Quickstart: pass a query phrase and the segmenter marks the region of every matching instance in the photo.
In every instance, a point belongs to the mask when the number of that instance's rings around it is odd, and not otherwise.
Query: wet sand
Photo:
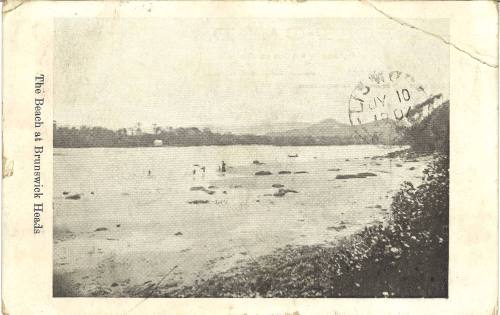
[[[131,178],[116,177],[98,185],[95,178],[77,180],[70,184],[61,179],[55,192],[54,269],[54,295],[59,296],[143,296],[146,289],[161,282],[163,288],[175,289],[229,268],[287,245],[308,245],[330,243],[361,230],[368,225],[386,221],[392,194],[405,179],[417,185],[428,158],[413,160],[374,158],[364,155],[328,158],[328,154],[310,150],[310,156],[300,153],[298,158],[282,157],[278,159],[255,155],[237,163],[228,161],[228,173],[221,177],[210,167],[205,175],[189,176],[180,181],[173,175],[148,179],[140,178],[135,182],[124,183]],[[80,199],[65,199],[69,195],[79,193]],[[342,175],[358,175],[365,173],[375,174],[350,178]],[[263,170],[271,175],[254,175]],[[152,176],[158,176],[158,170],[153,167]],[[260,163],[252,163],[257,158]]]

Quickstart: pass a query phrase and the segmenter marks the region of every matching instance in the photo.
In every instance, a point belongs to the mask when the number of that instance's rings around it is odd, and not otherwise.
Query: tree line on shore
[[[333,145],[366,144],[368,140],[372,144],[391,144],[374,134],[368,138],[357,135],[337,136],[292,136],[282,135],[278,136],[264,135],[221,133],[212,132],[209,128],[200,129],[196,127],[182,128],[158,128],[152,133],[141,132],[139,128],[133,131],[122,128],[115,131],[101,127],[90,127],[86,126],[76,127],[59,127],[54,125],[53,131],[54,137],[54,147],[69,148],[104,147],[152,147],[155,140],[161,140],[163,146],[191,146],[214,145],[265,145],[288,146]]]
[[[133,128],[122,128],[115,130],[99,127],[80,126],[76,127],[58,126],[54,121],[53,130],[53,141],[54,147],[69,148],[108,147],[150,147],[155,145],[176,146],[241,145],[309,146],[330,145],[375,144],[394,145],[410,145],[415,151],[428,152],[445,149],[449,122],[449,102],[444,102],[429,115],[420,121],[409,126],[403,126],[392,120],[381,120],[360,126],[340,125],[319,134],[310,133],[307,129],[297,133],[292,130],[291,132],[271,133],[263,135],[223,133],[212,132],[209,128],[186,127],[173,128],[154,125],[151,132],[144,132],[139,123]]]

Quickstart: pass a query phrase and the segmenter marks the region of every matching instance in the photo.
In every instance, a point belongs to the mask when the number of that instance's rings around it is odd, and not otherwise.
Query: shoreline
[[[288,239],[286,231],[269,230],[273,226],[255,222],[252,226],[244,225],[240,228],[236,228],[241,219],[228,224],[229,228],[221,239],[216,234],[211,242],[222,242],[227,249],[196,241],[191,238],[197,231],[173,225],[176,230],[162,231],[165,241],[157,240],[155,247],[163,251],[147,251],[151,244],[138,245],[133,236],[125,234],[128,225],[123,222],[100,222],[88,232],[54,233],[54,239],[57,244],[54,263],[54,296],[106,296],[113,297],[126,296],[131,297],[170,296],[172,292],[241,266],[284,248],[298,250],[303,247],[320,248],[331,246],[352,234],[356,235],[368,225],[386,224],[386,209],[384,195],[391,195],[394,190],[373,192],[373,200],[350,196],[362,186],[385,182],[389,177],[381,171],[376,177],[345,179],[335,179],[339,172],[332,172],[320,161],[321,167],[321,173],[298,174],[297,178],[286,176],[268,176],[225,178],[206,182],[216,186],[217,194],[207,196],[204,191],[188,189],[190,194],[199,194],[209,199],[235,194],[236,200],[247,200],[244,196],[249,193],[260,195],[260,202],[247,204],[243,224],[248,224],[246,220],[268,214],[254,210],[263,206],[273,213],[287,205],[292,206],[275,213],[275,218],[286,219],[293,224],[289,229],[296,229],[294,238]],[[318,197],[331,190],[341,205],[334,206],[325,198],[325,215],[335,215],[322,225],[314,222],[304,223],[302,218],[318,220],[308,212],[320,210],[301,203],[301,197],[316,203],[320,201],[306,193],[306,189],[312,189]],[[359,171],[368,164],[384,170],[391,165],[386,157],[371,157],[380,161],[370,161],[368,156],[351,159],[342,159],[343,163]],[[419,165],[401,159],[402,166],[393,166],[394,185],[399,185],[400,177],[411,180],[416,173],[407,170]],[[281,183],[294,189],[299,189],[299,193],[288,194],[284,197],[278,194],[265,197],[274,183]],[[227,206],[212,203],[203,205],[192,205],[193,214]],[[64,258],[73,257],[77,248],[90,252],[80,257],[85,263],[76,265]],[[182,265],[182,257],[201,259],[196,268]],[[95,195],[83,195],[81,201],[71,201],[68,205],[88,202],[101,195],[97,189]],[[252,235],[258,230],[261,236],[231,243],[230,237]],[[348,205],[364,216],[339,213]],[[232,211],[224,214],[241,217],[234,203],[226,209]],[[313,186],[294,187],[295,180],[303,184],[306,178]],[[222,250],[210,256],[203,247]],[[256,166],[250,165],[243,170],[252,174]],[[226,187],[234,187],[225,195],[218,195]],[[151,289],[157,287],[161,292],[148,293]],[[178,265],[177,269],[166,275],[170,269]],[[138,271],[127,271],[126,265]],[[328,183],[332,177],[338,184]],[[133,247],[137,250],[127,249],[127,243]],[[190,182],[191,188],[200,186]],[[241,184],[247,189],[236,188]],[[121,224],[121,228],[113,228],[117,224]],[[317,182],[319,174],[322,183]],[[133,195],[119,198],[133,198]],[[109,228],[101,230],[100,226]],[[176,236],[178,230],[183,232]],[[217,216],[213,220],[222,219]],[[274,239],[269,236],[282,238]]]
[[[316,245],[279,248],[273,254],[260,257],[246,265],[232,268],[200,283],[169,292],[162,292],[159,285],[149,292],[147,296],[166,297],[336,297],[378,298],[397,297],[432,297],[448,298],[448,189],[449,179],[448,174],[449,162],[448,157],[435,157],[425,172],[427,182],[415,188],[410,184],[403,184],[401,190],[395,195],[391,206],[392,216],[387,225],[382,224],[365,227],[363,231],[344,238],[335,245],[329,246]],[[403,208],[411,202],[412,196],[420,196],[430,209],[414,206],[421,212],[415,214],[413,209]],[[422,214],[422,210],[435,212],[430,214]],[[427,228],[430,220],[432,226]]]
[[[54,146],[55,149],[81,149],[104,148],[114,148],[118,149],[133,148],[179,148],[202,147],[218,147],[239,146],[243,146],[247,147],[258,146],[283,147],[328,147],[361,146],[382,146],[405,147],[409,147],[409,145],[405,143],[353,143],[331,144],[323,144],[319,143],[309,144],[266,144],[252,143],[250,144],[220,144],[180,145],[168,145],[156,146],[152,145],[144,146]]]

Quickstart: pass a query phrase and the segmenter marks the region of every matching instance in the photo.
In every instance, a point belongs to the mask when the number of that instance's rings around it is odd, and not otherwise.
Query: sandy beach
[[[260,146],[230,146],[224,147],[152,148],[110,149],[55,149],[54,192],[54,295],[59,296],[140,296],[144,289],[161,281],[163,288],[174,290],[275,250],[286,246],[328,244],[355,233],[367,226],[386,222],[392,195],[404,180],[419,183],[428,158],[409,159],[384,157],[387,153],[402,149],[396,146],[277,147]],[[222,160],[229,166],[225,175],[216,171]]]

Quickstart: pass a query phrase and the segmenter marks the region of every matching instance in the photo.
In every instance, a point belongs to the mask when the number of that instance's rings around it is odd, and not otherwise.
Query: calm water
[[[226,200],[228,204],[244,202],[253,195],[274,191],[269,184],[286,182],[290,188],[302,188],[302,194],[305,199],[310,199],[324,191],[329,196],[322,196],[321,200],[309,200],[315,202],[332,197],[330,189],[340,183],[327,182],[340,173],[349,173],[371,170],[375,167],[365,167],[353,161],[362,160],[366,156],[382,155],[400,148],[381,146],[282,147],[262,146],[227,146],[219,147],[205,147],[119,148],[63,149],[56,149],[54,159],[54,197],[56,212],[55,219],[57,223],[69,223],[73,221],[71,230],[89,231],[104,224],[120,221],[131,222],[138,230],[143,226],[149,228],[159,224],[161,219],[178,221],[186,213],[180,209],[206,208],[202,205],[189,205],[186,201],[195,199]],[[190,187],[214,185],[231,193],[222,196],[219,191],[210,197],[207,193],[190,191]],[[276,175],[255,177],[254,173],[260,170],[269,170],[276,174],[279,170],[298,171],[307,171],[309,174]],[[63,198],[63,191],[82,194],[82,200],[67,200]],[[229,166],[226,175],[222,178],[217,170],[222,160]],[[348,195],[342,197],[352,199],[356,196],[357,187],[350,187]],[[326,172],[330,168],[340,168],[341,172]],[[193,165],[205,166],[206,171],[204,175],[199,167]],[[265,165],[252,165],[253,160],[259,161]],[[255,203],[247,203],[244,207],[254,207]],[[244,186],[237,190],[231,187]],[[297,158],[287,157],[297,154]],[[193,176],[194,168],[198,174]]]
[[[175,264],[179,266],[178,282],[193,280],[201,272],[225,269],[248,255],[261,255],[288,244],[313,244],[327,242],[360,229],[371,222],[384,220],[393,193],[403,180],[416,180],[425,164],[423,161],[401,165],[401,161],[386,159],[373,160],[367,157],[384,155],[401,147],[372,146],[283,147],[260,146],[197,147],[56,149],[54,154],[55,268],[56,272],[72,272],[74,278],[101,272],[102,277],[89,284],[80,279],[84,286],[126,277],[132,283],[163,276],[161,271]],[[335,180],[337,174],[352,174],[358,172],[372,172],[378,175],[361,179]],[[297,192],[280,197],[272,196],[278,191],[272,184],[280,184]],[[63,192],[82,194],[79,200],[65,199]],[[229,168],[223,177],[217,170],[222,160]],[[194,186],[211,187],[212,194],[202,191],[191,191]],[[256,171],[270,171],[274,175],[254,176]],[[128,265],[124,275],[119,273],[116,265]],[[207,200],[207,204],[189,204],[195,200]],[[67,231],[71,237],[62,237],[58,231]],[[330,227],[345,225],[341,232]],[[278,171],[291,171],[289,175],[278,175]],[[94,232],[98,228],[107,228],[106,232]],[[112,259],[113,268],[105,265]],[[262,165],[252,164],[257,159]],[[206,172],[201,171],[200,166],[205,166]],[[297,154],[296,158],[288,157]]]

